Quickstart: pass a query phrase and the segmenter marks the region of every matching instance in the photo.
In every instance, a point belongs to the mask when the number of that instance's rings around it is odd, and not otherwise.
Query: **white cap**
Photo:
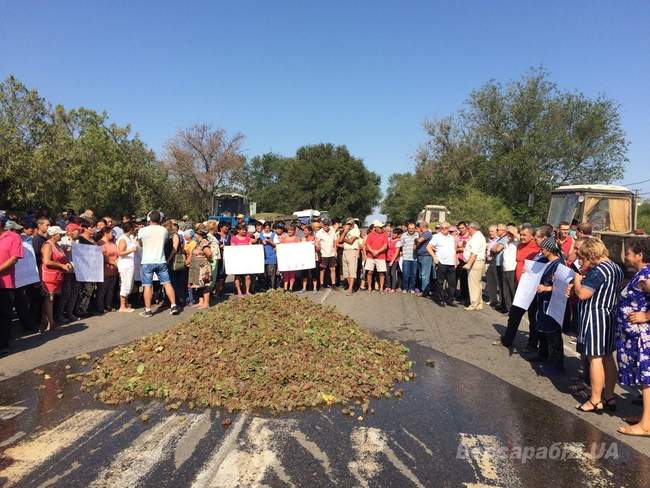
[[[375,220],[372,225],[375,227],[384,227],[384,223],[378,220]]]
[[[66,231],[61,228],[62,227],[56,226],[50,226],[47,231],[48,236],[53,236],[59,234],[66,234]]]

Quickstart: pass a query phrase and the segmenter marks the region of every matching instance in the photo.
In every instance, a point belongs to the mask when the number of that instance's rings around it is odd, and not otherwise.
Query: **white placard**
[[[312,269],[316,267],[316,261],[315,246],[313,242],[301,242],[297,243],[292,243],[278,244],[276,247],[277,253],[278,269],[280,272],[289,271],[294,271]]]
[[[525,263],[525,271],[522,275],[517,287],[513,303],[514,306],[527,310],[535,297],[537,293],[537,288],[539,285],[543,272],[547,265],[547,263],[541,263],[536,261],[526,260]]]
[[[39,282],[40,278],[39,274],[34,250],[31,244],[23,242],[23,258],[18,260],[15,265],[15,285],[17,289],[27,285]]]
[[[93,282],[100,283],[104,281],[104,261],[103,250],[101,246],[72,243],[72,261],[76,279],[80,282]]]
[[[242,245],[238,246],[224,246],[224,262],[226,274],[234,275],[260,274],[264,273],[264,250],[262,245]]]
[[[559,325],[562,325],[564,321],[565,311],[567,302],[566,291],[568,285],[573,280],[574,274],[573,270],[561,264],[559,264],[554,274],[553,283],[553,288],[550,301],[546,311],[547,315],[551,316]]]

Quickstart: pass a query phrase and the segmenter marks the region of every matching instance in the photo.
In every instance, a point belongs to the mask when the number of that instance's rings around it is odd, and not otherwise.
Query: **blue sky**
[[[492,79],[504,81],[519,77],[531,67],[543,65],[562,89],[583,91],[588,96],[606,95],[620,103],[623,126],[631,143],[626,183],[650,178],[650,1],[487,1],[296,1],[292,0],[219,2],[215,1],[4,1],[0,18],[0,76],[13,74],[54,103],[106,110],[117,124],[129,123],[156,152],[180,128],[202,121],[246,134],[245,151],[249,157],[269,150],[291,156],[299,145],[322,142],[345,144],[385,181],[390,174],[413,169],[412,155],[424,137],[420,123],[426,118],[445,116],[460,109],[469,91]],[[650,181],[637,186],[650,193]]]

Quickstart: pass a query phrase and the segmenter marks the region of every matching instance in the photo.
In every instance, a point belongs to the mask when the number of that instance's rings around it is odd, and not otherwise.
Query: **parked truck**
[[[636,230],[638,196],[634,192],[622,186],[594,184],[596,185],[579,185],[561,186],[551,192],[551,199],[547,222],[556,227],[561,221],[591,224],[594,234],[604,242],[608,249],[612,260],[624,266],[624,260],[626,244],[631,238],[642,233]]]

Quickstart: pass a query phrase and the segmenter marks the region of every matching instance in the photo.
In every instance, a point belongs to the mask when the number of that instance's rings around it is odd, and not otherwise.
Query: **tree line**
[[[243,133],[228,134],[225,129],[201,123],[179,131],[166,142],[163,154],[159,157],[127,126],[121,127],[109,121],[108,113],[85,108],[67,109],[60,105],[53,106],[33,89],[29,89],[12,75],[0,83],[0,209],[28,212],[45,207],[54,212],[92,208],[100,215],[144,214],[150,209],[163,209],[166,214],[174,216],[188,215],[195,219],[204,219],[210,212],[215,192],[241,192],[257,203],[257,211],[289,213],[304,208],[326,209],[334,217],[344,218],[351,215],[364,218],[380,201],[380,176],[367,169],[363,161],[351,155],[345,146],[319,144],[300,147],[292,158],[268,153],[247,160],[242,151]]]
[[[589,98],[580,93],[563,91],[539,68],[514,81],[504,84],[492,80],[469,94],[463,109],[452,115],[423,123],[426,139],[415,155],[415,171],[391,174],[383,202],[380,188],[381,178],[343,145],[319,144],[300,147],[292,157],[271,153],[245,158],[242,149],[244,135],[202,123],[180,130],[168,140],[159,158],[128,125],[123,127],[111,122],[107,113],[86,108],[70,109],[53,105],[11,75],[0,83],[0,209],[28,210],[46,206],[54,212],[90,207],[102,214],[142,214],[155,207],[170,215],[203,218],[210,212],[215,191],[239,191],[257,203],[258,212],[288,213],[305,208],[327,209],[332,217],[367,216],[378,206],[396,223],[413,219],[426,204],[444,204],[451,210],[454,219],[543,222],[552,189],[562,184],[607,183],[623,176],[628,144],[622,129],[617,103],[603,96]]]
[[[469,219],[481,222],[512,221],[544,222],[547,213],[551,190],[561,185],[596,183],[609,183],[623,176],[628,146],[621,124],[618,104],[603,96],[589,98],[581,93],[560,90],[543,69],[534,69],[518,80],[503,84],[493,80],[470,93],[462,109],[455,114],[423,123],[426,139],[415,156],[415,171],[391,175],[381,209],[397,222],[414,215],[427,204],[442,204],[448,207],[455,219]]]

